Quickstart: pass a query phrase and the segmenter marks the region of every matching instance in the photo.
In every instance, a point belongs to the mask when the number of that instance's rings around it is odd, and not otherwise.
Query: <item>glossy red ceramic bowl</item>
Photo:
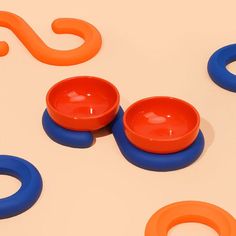
[[[164,154],[177,152],[183,150],[193,143],[197,136],[199,131],[200,119],[199,113],[197,111],[193,106],[186,102],[179,99],[168,97],[151,97],[139,101],[130,106],[126,111],[124,115],[124,125],[126,136],[132,144],[141,149],[148,152]]]
[[[119,108],[119,100],[120,98],[119,93],[115,86],[109,82],[100,78],[88,76],[80,76],[63,80],[55,85],[48,91],[46,99],[48,112],[51,118],[59,125],[67,129],[79,131],[90,131],[97,130],[109,124],[115,117]]]

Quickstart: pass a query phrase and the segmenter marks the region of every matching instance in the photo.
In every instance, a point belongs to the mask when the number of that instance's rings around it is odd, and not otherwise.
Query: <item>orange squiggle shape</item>
[[[74,49],[68,50],[58,50],[48,47],[42,40],[26,22],[20,17],[10,12],[0,11],[0,26],[10,29],[18,38],[33,56],[42,62],[51,65],[66,66],[78,64],[86,61],[90,59],[95,56],[101,47],[102,41],[101,35],[95,27],[88,23],[84,21],[78,19],[66,18],[60,18],[55,20],[52,24],[52,29],[55,33],[60,34],[71,34],[76,35],[84,39],[85,42],[81,46]],[[0,56],[6,56],[9,50],[9,47],[7,43],[3,41],[0,41]]]

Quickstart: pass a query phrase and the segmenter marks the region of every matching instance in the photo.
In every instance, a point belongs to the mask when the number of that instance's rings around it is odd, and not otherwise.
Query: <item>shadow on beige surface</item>
[[[212,126],[205,118],[201,118],[201,129],[204,135],[205,141],[205,145],[204,154],[207,151],[214,141],[215,135],[214,130]]]

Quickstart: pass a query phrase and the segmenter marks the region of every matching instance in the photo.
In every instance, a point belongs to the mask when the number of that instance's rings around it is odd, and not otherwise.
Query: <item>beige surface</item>
[[[99,0],[36,1],[23,0],[19,1],[1,1],[1,9],[13,12],[23,17],[50,46],[62,49],[74,48],[79,40],[75,37],[54,35],[50,29],[50,23],[57,17],[72,17],[84,19],[95,25],[100,31],[104,40],[102,49],[96,57],[83,64],[71,67],[54,67],[40,63],[31,56],[10,31],[0,28],[0,39],[8,42],[11,50],[9,55],[0,59],[1,76],[0,97],[1,113],[0,134],[0,143],[1,153],[24,157],[38,167],[44,179],[44,191],[36,205],[24,214],[10,219],[0,221],[1,235],[40,236],[54,235],[61,236],[67,235],[142,236],[147,221],[154,212],[166,204],[183,200],[201,200],[217,204],[236,216],[235,164],[236,123],[235,94],[221,89],[210,80],[206,71],[206,66],[209,56],[218,48],[236,41],[235,13],[236,1],[192,0],[169,1],[151,0],[144,1],[124,0],[119,1]],[[128,163],[120,153],[112,135],[99,138],[92,148],[85,150],[66,148],[51,141],[44,133],[41,124],[41,116],[45,106],[45,93],[57,81],[74,75],[93,75],[102,77],[114,83],[122,94],[121,102],[124,108],[139,99],[154,95],[169,95],[184,99],[194,105],[200,112],[202,119],[201,127],[206,137],[206,149],[200,160],[188,168],[178,171],[167,173],[150,172],[138,168]],[[186,235],[194,236],[199,235],[216,236],[212,230],[197,225],[177,226],[169,235],[173,236]],[[19,182],[0,176],[0,197],[6,196],[19,187]]]

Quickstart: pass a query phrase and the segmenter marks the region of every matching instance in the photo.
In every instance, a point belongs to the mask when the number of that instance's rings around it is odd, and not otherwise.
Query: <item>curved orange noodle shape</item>
[[[95,56],[101,47],[102,41],[101,35],[95,27],[88,23],[82,20],[70,18],[60,18],[55,20],[52,24],[52,29],[55,33],[60,34],[72,34],[83,38],[85,42],[81,46],[74,49],[68,50],[58,50],[48,47],[42,40],[26,22],[20,17],[10,12],[0,11],[0,26],[10,29],[18,38],[33,56],[40,61],[47,64],[61,66],[66,66],[78,64],[86,61],[90,59]],[[7,43],[3,41],[0,41],[0,56],[4,56],[9,52],[9,47]]]

